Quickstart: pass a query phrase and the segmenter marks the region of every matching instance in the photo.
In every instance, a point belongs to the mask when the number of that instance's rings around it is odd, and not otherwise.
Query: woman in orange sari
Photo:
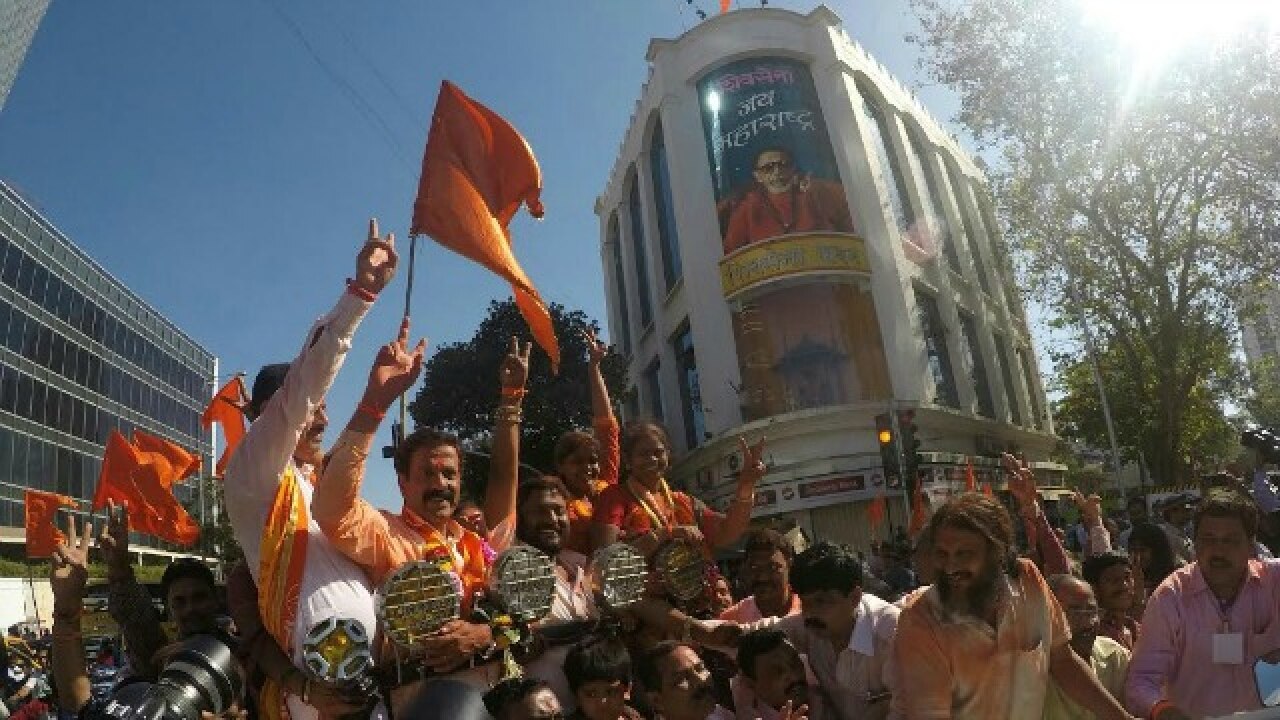
[[[589,383],[592,401],[593,433],[570,431],[560,437],[554,451],[555,472],[572,494],[568,504],[570,528],[564,548],[587,555],[593,550],[590,535],[595,501],[604,490],[618,482],[619,458],[619,426],[611,408],[609,393],[602,374],[601,364],[608,352],[608,346],[596,338],[595,333],[587,330],[584,334],[589,356]]]

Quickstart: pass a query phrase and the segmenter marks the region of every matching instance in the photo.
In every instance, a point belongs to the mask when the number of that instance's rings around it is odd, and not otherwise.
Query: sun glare
[[[1159,65],[1162,59],[1193,42],[1219,40],[1243,30],[1265,27],[1272,33],[1280,32],[1280,0],[1079,0],[1086,20],[1116,34],[1120,41],[1134,52],[1137,64],[1134,71],[1150,70]]]

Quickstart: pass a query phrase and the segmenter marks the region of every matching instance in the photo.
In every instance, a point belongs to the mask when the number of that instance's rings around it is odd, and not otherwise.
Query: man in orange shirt
[[[842,185],[837,182],[798,173],[789,149],[769,146],[757,154],[753,167],[754,182],[732,211],[723,239],[724,251],[726,255],[742,247],[769,238],[796,233],[823,231],[853,233],[854,226]]]
[[[457,437],[428,428],[415,429],[397,448],[394,463],[405,504],[399,513],[377,509],[359,496],[365,466],[378,425],[395,398],[412,386],[421,371],[425,343],[408,348],[409,329],[406,317],[397,340],[379,349],[362,399],[337,444],[313,497],[312,515],[334,547],[362,567],[373,583],[380,584],[396,569],[410,561],[438,558],[452,567],[463,587],[463,617],[449,622],[423,644],[425,667],[437,673],[448,673],[468,665],[480,652],[493,649],[494,637],[490,625],[467,621],[476,589],[483,587],[493,552],[486,540],[452,519],[460,499],[461,450]],[[518,464],[519,422],[531,344],[512,339],[511,351],[501,367],[502,403],[495,413],[491,473],[485,504],[485,515],[496,544],[504,548],[510,541],[496,537],[513,526]],[[497,680],[501,667],[496,662],[459,674],[459,679],[487,687]]]

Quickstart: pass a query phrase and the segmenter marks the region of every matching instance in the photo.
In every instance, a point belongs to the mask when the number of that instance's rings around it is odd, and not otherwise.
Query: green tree
[[[221,479],[209,477],[198,480],[204,484],[204,499],[206,510],[200,538],[192,551],[198,551],[204,556],[218,558],[224,573],[242,560],[244,556],[225,510],[224,489]],[[185,506],[188,513],[198,522],[200,521],[199,502],[200,494],[196,493],[191,502]]]
[[[1244,407],[1251,421],[1263,427],[1280,430],[1280,370],[1273,359],[1255,364],[1249,368],[1249,376],[1251,380],[1251,389],[1244,401]]]
[[[499,365],[509,350],[511,337],[529,338],[528,329],[513,301],[491,302],[488,314],[470,340],[441,347],[425,364],[422,387],[409,407],[415,426],[428,426],[456,433],[466,448],[480,454],[469,453],[464,464],[464,484],[469,495],[480,496],[487,476],[487,452],[494,411],[499,401]],[[524,403],[521,463],[548,472],[553,466],[553,449],[560,436],[568,430],[589,428],[591,423],[591,401],[587,377],[587,354],[583,331],[599,332],[599,326],[580,311],[569,311],[556,303],[549,307],[561,350],[560,374],[552,376],[549,358],[536,347],[532,356]],[[602,370],[612,398],[618,398],[625,385],[625,361],[613,352],[603,361]]]
[[[1124,352],[1115,347],[1099,351],[1099,367],[1106,389],[1123,461],[1137,461],[1139,450],[1150,468],[1169,445],[1159,434],[1158,405],[1152,401],[1156,374],[1149,364],[1132,365]],[[1213,363],[1214,372],[1191,390],[1186,400],[1181,436],[1176,444],[1184,453],[1165,465],[1175,469],[1175,475],[1153,475],[1157,482],[1188,476],[1196,465],[1212,464],[1228,459],[1234,448],[1236,432],[1225,416],[1221,405],[1235,386],[1234,367],[1229,342],[1214,344],[1220,350]],[[1056,372],[1053,389],[1062,396],[1055,404],[1055,422],[1060,435],[1095,447],[1110,448],[1099,396],[1090,363],[1076,355],[1056,354],[1055,359]]]
[[[991,174],[1002,228],[1023,274],[1022,286],[1061,320],[1086,319],[1096,331],[1099,343],[1136,374],[1130,388],[1113,390],[1109,397],[1144,404],[1147,410],[1133,417],[1141,426],[1119,428],[1138,447],[1149,447],[1148,461],[1157,480],[1179,479],[1194,437],[1213,434],[1212,426],[1199,427],[1224,350],[1231,347],[1243,301],[1280,267],[1280,51],[1262,26],[1224,41],[1204,39],[1169,52],[1158,66],[1144,65],[1120,36],[1089,22],[1075,0],[912,0],[924,30],[912,39],[925,51],[922,63],[934,79],[958,91],[961,103],[958,119],[996,162]]]

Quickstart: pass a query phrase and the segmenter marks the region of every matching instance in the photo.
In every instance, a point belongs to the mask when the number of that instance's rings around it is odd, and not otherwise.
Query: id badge
[[[1212,641],[1212,660],[1214,664],[1229,664],[1238,665],[1243,664],[1243,637],[1241,633],[1214,633]]]

